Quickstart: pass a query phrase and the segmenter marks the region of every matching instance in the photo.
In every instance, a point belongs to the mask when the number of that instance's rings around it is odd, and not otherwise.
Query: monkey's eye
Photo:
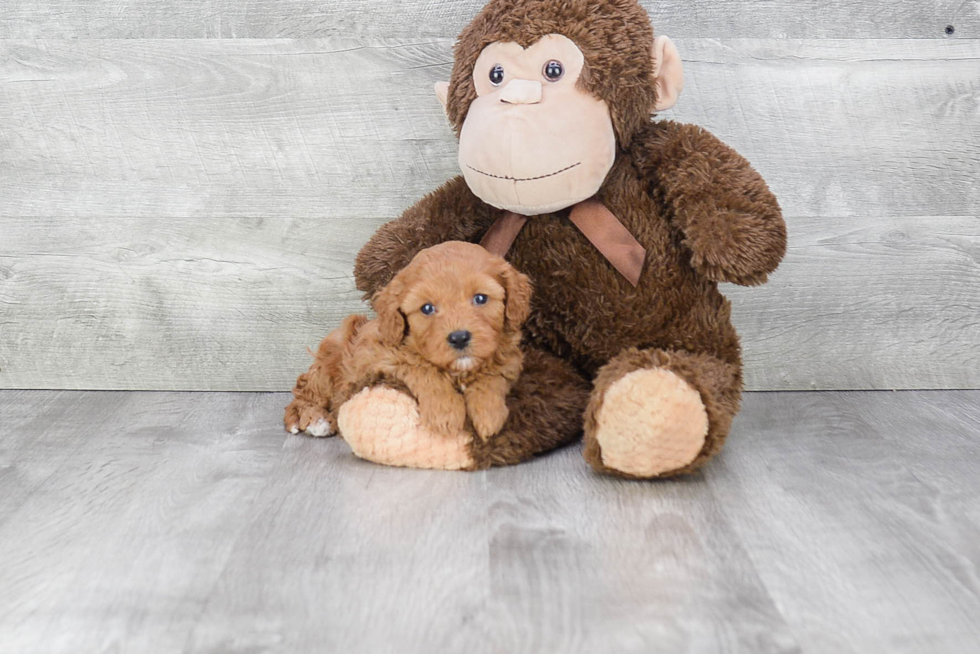
[[[563,78],[564,70],[562,63],[556,60],[550,60],[545,66],[543,72],[544,76],[550,81],[555,82]]]
[[[489,75],[491,83],[495,86],[499,86],[503,82],[504,78],[504,69],[502,65],[498,64],[491,69]]]
[[[482,294],[476,294],[473,298],[473,303],[477,305],[485,305],[489,299],[487,295],[480,293]]]
[[[436,309],[434,305],[430,303],[426,303],[420,309],[421,313],[428,316],[434,314]]]

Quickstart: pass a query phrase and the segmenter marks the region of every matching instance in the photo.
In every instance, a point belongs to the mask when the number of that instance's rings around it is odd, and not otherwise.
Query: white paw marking
[[[294,424],[294,426],[290,428],[289,432],[294,435],[299,433],[299,429],[297,425],[296,427]]]
[[[321,418],[307,428],[307,432],[314,437],[322,437],[330,435],[332,432],[329,422],[326,420]]]

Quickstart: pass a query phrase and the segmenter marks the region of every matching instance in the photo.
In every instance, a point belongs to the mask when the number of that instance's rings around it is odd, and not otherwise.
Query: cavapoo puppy
[[[380,382],[408,390],[418,401],[422,422],[438,434],[455,435],[469,422],[484,441],[500,431],[508,415],[505,398],[522,370],[523,356],[520,349],[521,327],[530,310],[531,286],[529,280],[501,258],[475,244],[451,241],[423,250],[371,299],[378,318],[372,321],[361,315],[351,316],[321,342],[310,369],[299,377],[284,419],[287,432],[306,432],[317,437],[337,433],[337,413],[342,403],[362,389]]]

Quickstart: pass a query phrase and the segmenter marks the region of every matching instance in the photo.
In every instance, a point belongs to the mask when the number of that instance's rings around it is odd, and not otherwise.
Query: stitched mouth
[[[534,177],[524,178],[517,178],[509,176],[504,176],[488,173],[475,168],[467,164],[468,168],[482,175],[497,179],[519,182],[534,181],[555,176],[581,165],[581,161],[554,172],[547,174]]]

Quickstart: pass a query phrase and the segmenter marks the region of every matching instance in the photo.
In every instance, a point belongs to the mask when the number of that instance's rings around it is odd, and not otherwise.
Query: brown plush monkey
[[[730,305],[716,288],[719,281],[748,285],[763,284],[785,254],[785,227],[778,204],[759,175],[739,155],[700,127],[651,120],[651,113],[672,106],[683,86],[682,63],[667,37],[654,38],[648,15],[634,0],[492,0],[458,38],[451,81],[435,89],[458,136],[462,174],[380,229],[359,254],[355,271],[358,288],[370,296],[424,248],[449,239],[479,242],[501,253],[532,280],[536,291],[525,331],[526,360],[523,375],[509,397],[510,417],[501,432],[486,443],[470,437],[452,444],[419,426],[414,400],[388,387],[366,389],[341,408],[340,429],[358,452],[383,451],[392,432],[429,452],[432,467],[475,468],[514,463],[572,440],[585,430],[585,458],[598,470],[637,479],[674,475],[696,469],[720,449],[741,402],[742,374],[738,336],[730,322]],[[381,454],[375,460],[399,464]]]

